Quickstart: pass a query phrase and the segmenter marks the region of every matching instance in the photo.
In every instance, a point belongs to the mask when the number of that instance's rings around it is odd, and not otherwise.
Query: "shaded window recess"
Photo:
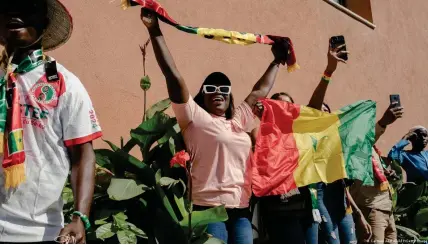
[[[371,0],[323,0],[328,3],[337,9],[343,12],[353,18],[361,22],[374,30],[375,26],[373,23],[373,19],[371,5]]]

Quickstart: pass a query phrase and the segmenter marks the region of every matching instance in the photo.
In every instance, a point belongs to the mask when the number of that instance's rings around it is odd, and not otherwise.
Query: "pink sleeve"
[[[236,108],[235,115],[233,120],[236,122],[241,129],[247,132],[251,131],[255,126],[255,118],[256,118],[252,111],[251,107],[244,101]]]
[[[177,121],[179,125],[182,130],[185,130],[191,122],[199,121],[203,118],[210,115],[206,112],[198,105],[196,103],[190,95],[188,102],[180,104],[172,103],[172,108],[175,114]]]

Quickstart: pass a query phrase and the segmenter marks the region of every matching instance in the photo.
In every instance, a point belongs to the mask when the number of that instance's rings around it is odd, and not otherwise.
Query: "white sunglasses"
[[[203,90],[204,94],[212,94],[218,92],[222,94],[230,94],[231,92],[231,86],[224,85],[220,86],[210,85],[203,85]]]

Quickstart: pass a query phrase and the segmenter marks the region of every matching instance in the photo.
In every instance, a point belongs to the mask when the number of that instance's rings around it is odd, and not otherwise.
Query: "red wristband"
[[[333,74],[326,71],[324,71],[324,76],[329,77],[329,79],[332,75]]]

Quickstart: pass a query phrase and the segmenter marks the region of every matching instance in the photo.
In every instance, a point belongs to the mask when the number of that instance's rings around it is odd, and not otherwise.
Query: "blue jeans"
[[[249,219],[251,215],[249,208],[245,208],[241,209],[237,208],[230,209],[226,208],[228,216],[228,221],[222,222],[212,223],[208,224],[207,233],[210,234],[216,238],[223,240],[225,243],[240,244],[253,244],[253,231],[251,223]],[[194,205],[194,211],[207,209],[208,207]]]
[[[271,219],[265,219],[267,232],[269,236],[269,243],[276,244],[318,244],[318,233],[319,223],[314,222],[312,216],[304,217],[292,217],[294,216],[284,217],[278,216],[275,218],[271,217]]]
[[[355,225],[352,214],[346,214],[346,199],[345,190],[341,183],[337,184],[336,182],[329,185],[332,187],[327,187],[323,184],[318,184],[318,206],[322,219],[321,228],[320,241],[324,240],[330,244],[345,244],[356,243],[357,241],[355,229]]]
[[[253,244],[253,233],[251,224],[248,218],[238,218],[233,220],[224,222],[212,223],[208,225],[207,232],[217,238],[222,240],[226,243],[237,244]]]

